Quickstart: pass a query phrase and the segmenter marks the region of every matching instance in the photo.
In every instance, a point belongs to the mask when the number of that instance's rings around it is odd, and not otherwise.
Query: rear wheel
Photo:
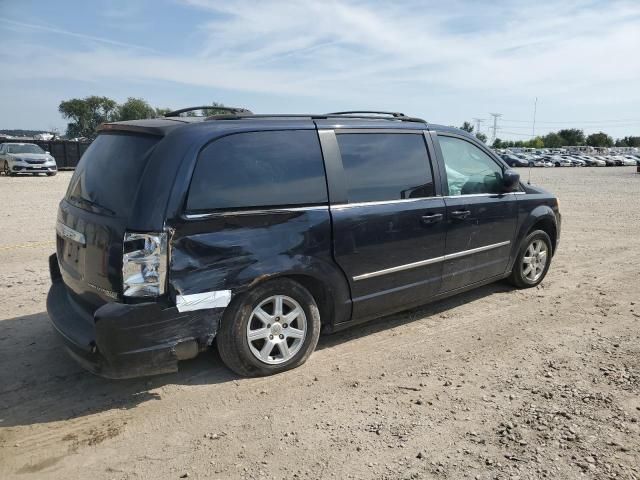
[[[303,286],[289,279],[283,278],[267,282],[235,299],[227,308],[218,333],[216,342],[222,360],[230,369],[242,376],[264,376],[282,372],[297,367],[306,361],[316,347],[320,331],[320,315],[314,298]]]
[[[521,247],[513,267],[509,280],[513,285],[519,288],[530,288],[536,286],[543,280],[547,273],[550,265],[552,248],[551,241],[547,233],[542,230],[535,230],[526,237],[522,243]]]

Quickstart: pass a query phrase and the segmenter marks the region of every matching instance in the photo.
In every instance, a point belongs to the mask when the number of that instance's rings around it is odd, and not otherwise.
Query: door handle
[[[439,213],[437,214],[428,214],[421,217],[421,219],[422,223],[427,224],[433,224],[443,220],[443,215]]]
[[[461,219],[459,220],[465,219],[471,214],[470,210],[456,210],[451,212],[450,211],[450,216],[455,219]]]

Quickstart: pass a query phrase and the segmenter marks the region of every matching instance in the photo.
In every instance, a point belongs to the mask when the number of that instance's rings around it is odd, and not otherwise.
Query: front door
[[[515,233],[517,214],[517,203],[514,193],[503,193],[502,186],[503,166],[472,141],[461,136],[437,134],[439,149],[444,167],[448,194],[445,198],[447,223],[445,258],[441,291],[446,292],[471,285],[504,274],[508,266],[511,249]]]
[[[424,134],[420,131],[395,133],[387,132],[336,130],[333,138],[337,139],[335,153],[341,172],[328,173],[329,181],[337,175],[343,179],[344,198],[338,199],[330,191],[331,211],[334,234],[334,257],[349,280],[353,303],[353,320],[375,317],[420,303],[439,292],[445,237],[445,203],[442,197],[436,197],[434,177]]]

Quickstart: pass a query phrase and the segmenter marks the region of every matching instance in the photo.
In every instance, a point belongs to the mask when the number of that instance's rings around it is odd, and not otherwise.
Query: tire
[[[47,172],[46,175],[52,177],[50,176],[54,176],[58,173],[56,172]]]
[[[551,241],[547,233],[542,230],[535,230],[528,235],[522,242],[517,256],[513,266],[512,272],[508,279],[510,283],[518,288],[529,288],[534,287],[541,283],[545,277],[550,266],[552,255],[552,246]],[[545,262],[542,266],[540,262],[541,255],[531,255],[535,250],[534,245],[540,245],[544,243],[545,258]],[[530,258],[534,257],[533,263],[529,262],[525,263],[525,257]],[[528,269],[525,265],[529,266],[535,271]]]
[[[15,174],[15,173],[11,171],[7,161],[5,159],[3,166],[3,171],[6,177],[7,176],[14,176]]]
[[[220,356],[225,365],[239,375],[248,377],[265,376],[280,373],[300,366],[307,360],[317,345],[321,327],[319,310],[313,297],[305,288],[291,279],[280,278],[266,282],[235,298],[226,309],[216,338],[216,342]],[[291,319],[291,326],[285,321],[287,316],[293,315],[301,310],[303,314]],[[282,298],[279,312],[276,304],[278,297]],[[254,337],[253,341],[248,339],[250,331]],[[283,343],[287,346],[281,351]],[[291,356],[285,355],[286,350]]]

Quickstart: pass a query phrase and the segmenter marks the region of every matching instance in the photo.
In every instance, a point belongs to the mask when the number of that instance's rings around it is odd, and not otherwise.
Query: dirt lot
[[[516,291],[504,284],[497,284],[322,339],[318,349],[305,366],[289,373],[262,379],[240,379],[225,369],[214,352],[183,364],[179,374],[129,381],[107,381],[82,371],[61,349],[49,325],[44,305],[48,286],[47,257],[53,250],[57,204],[71,176],[65,172],[53,178],[0,178],[0,478],[131,479],[187,478],[356,478],[360,479],[467,478],[640,478],[640,178],[632,168],[533,169],[532,181],[558,193],[564,218],[560,248],[547,279],[536,290]]]

